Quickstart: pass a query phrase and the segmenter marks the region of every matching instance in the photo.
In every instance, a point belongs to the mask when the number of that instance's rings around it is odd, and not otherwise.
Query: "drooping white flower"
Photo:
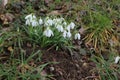
[[[56,18],[54,19],[53,20],[54,24],[62,24],[62,23],[64,20],[64,18]]]
[[[57,28],[59,32],[63,32],[64,30],[62,26],[63,25],[57,25],[57,27],[55,28]]]
[[[65,29],[63,32],[63,37],[66,38],[67,36],[67,31]]]
[[[33,14],[30,14],[25,17],[26,21],[25,24],[27,25],[31,25],[32,15]]]
[[[32,20],[31,25],[32,23],[32,27],[35,27],[39,25],[37,21],[38,20]]]
[[[30,20],[26,20],[25,24],[27,25],[31,25],[31,24]]]
[[[63,37],[66,38],[70,38],[72,35],[70,31],[68,31],[64,30],[63,33]]]
[[[74,38],[76,41],[76,39],[80,40],[81,36],[80,33],[76,33]]]
[[[40,17],[39,22],[39,24],[42,25],[43,23],[43,21]]]
[[[38,26],[38,24],[36,16],[32,14],[30,14],[25,17],[26,21],[25,24],[28,25],[32,25],[34,28],[34,26]]]
[[[32,15],[32,19],[35,20],[37,19],[35,15]]]
[[[115,59],[115,63],[117,64],[119,62],[120,58],[118,55]]]
[[[62,17],[60,18],[62,22],[63,21],[66,20]]]
[[[74,29],[75,25],[72,21],[67,27],[68,31],[70,29]]]
[[[70,25],[69,24],[66,28],[69,32],[71,28],[70,29]]]
[[[67,37],[70,38],[72,36],[70,31],[67,32]]]
[[[32,18],[32,14],[30,14],[25,17],[26,20]]]
[[[66,26],[68,24],[65,22],[63,22],[63,25]]]
[[[45,26],[52,26],[54,24],[52,19],[49,19],[45,20]]]
[[[75,25],[72,21],[70,24],[72,30],[73,28],[74,30]]]
[[[49,27],[43,32],[43,36],[44,34],[47,38],[48,37],[54,36],[53,32]]]

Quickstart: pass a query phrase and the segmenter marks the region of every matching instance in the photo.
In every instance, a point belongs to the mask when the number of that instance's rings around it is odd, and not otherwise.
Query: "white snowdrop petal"
[[[38,26],[38,23],[35,19],[34,21],[33,19],[32,24],[33,27]]]
[[[54,36],[53,31],[51,29],[47,28],[43,33],[43,35],[46,35],[44,36],[49,37]]]
[[[50,25],[46,22],[45,23],[44,25],[46,26],[46,27]]]
[[[63,18],[59,18],[63,21],[66,20],[62,17]]]
[[[68,31],[67,33],[67,37],[70,38],[71,36],[71,32]]]
[[[30,20],[26,20],[25,24],[28,25],[30,25]]]
[[[72,26],[68,25],[66,29],[67,29],[69,32],[71,28],[70,27]]]
[[[57,25],[57,27],[55,28],[57,28],[59,32],[63,32],[64,29],[63,29],[62,25]]]
[[[25,19],[32,18],[32,14],[30,14],[26,16]]]
[[[47,35],[45,36],[50,37],[50,35],[51,35],[49,30],[47,30]]]
[[[33,19],[37,19],[35,15],[32,16]]]
[[[72,21],[67,27],[69,29],[74,29],[75,25]]]
[[[30,14],[25,17],[26,21],[26,25],[32,25],[33,27],[38,25],[37,19],[35,15],[31,14]]]
[[[70,24],[72,30],[73,28],[74,30],[75,25],[72,21]]]
[[[76,41],[76,39],[80,40],[81,36],[80,33],[76,33],[74,38]]]
[[[66,26],[68,24],[65,22],[63,22],[63,25]]]
[[[48,19],[46,22],[46,26],[52,26],[53,24],[53,20],[52,19]]]
[[[64,39],[65,38],[67,37],[67,32],[68,31],[64,30],[63,35]]]
[[[43,23],[43,21],[40,17],[39,22],[39,24],[42,25]]]
[[[115,63],[117,64],[119,62],[120,58],[118,55],[115,59]]]

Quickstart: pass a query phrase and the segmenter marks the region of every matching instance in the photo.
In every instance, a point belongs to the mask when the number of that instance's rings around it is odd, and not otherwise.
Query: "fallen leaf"
[[[13,50],[12,46],[11,46],[7,48],[9,50],[7,51],[13,52]]]
[[[81,27],[79,30],[80,34],[84,34],[85,30],[85,28]]]
[[[61,13],[57,10],[53,11],[51,11],[51,12],[47,14],[49,15],[61,15]]]
[[[0,18],[4,25],[8,24],[13,21],[13,19],[16,17],[14,15],[10,13],[5,13],[7,14],[2,14],[1,13]]]
[[[6,13],[5,15],[9,22],[12,22],[15,17],[14,15],[10,13]]]
[[[29,43],[27,43],[27,47],[31,47],[33,46]]]
[[[118,39],[114,36],[111,36],[113,37],[109,40],[109,44],[112,46],[117,46],[119,43]]]
[[[40,74],[43,76],[46,76],[47,74],[45,70],[42,70]]]

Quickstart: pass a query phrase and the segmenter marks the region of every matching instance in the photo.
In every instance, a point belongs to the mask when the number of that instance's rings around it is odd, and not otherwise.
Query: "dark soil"
[[[90,58],[87,56],[80,56],[80,59],[74,57],[69,55],[68,53],[62,52],[57,52],[55,51],[53,52],[48,53],[48,52],[43,55],[42,60],[44,62],[51,62],[49,61],[56,62],[60,62],[57,64],[50,64],[50,65],[46,67],[46,71],[48,74],[52,74],[54,75],[52,80],[100,80],[98,79],[99,77],[97,73],[96,71],[95,73],[95,63],[88,59]]]

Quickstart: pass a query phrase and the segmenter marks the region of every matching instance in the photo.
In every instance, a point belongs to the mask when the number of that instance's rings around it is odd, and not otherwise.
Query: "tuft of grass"
[[[98,57],[100,56],[94,56],[91,58],[93,62],[94,61],[96,64],[97,70],[100,75],[101,80],[107,80],[105,79],[112,80],[119,80],[119,77],[118,77],[120,73],[120,65],[119,64],[115,64],[114,61],[114,55],[112,54],[110,55],[108,60],[105,60],[102,56]]]
[[[90,45],[88,44],[92,43],[94,48],[96,49],[100,48],[104,48],[107,44],[108,46],[108,42],[111,37],[114,36],[113,30],[114,32],[113,27],[113,25],[111,19],[105,15],[98,12],[93,12],[91,13],[90,14],[90,20],[91,18],[90,22],[87,27],[87,35],[85,36],[85,40],[86,44]]]
[[[53,62],[43,64],[39,64],[39,65],[35,63],[36,62],[40,60],[40,55],[39,57],[35,57],[37,56],[41,54],[43,54],[39,51],[31,53],[28,57],[25,57],[25,52],[23,51],[21,51],[20,56],[19,55],[17,59],[16,56],[12,55],[11,55],[9,59],[4,62],[4,60],[1,64],[0,62],[0,79],[3,80],[3,79],[10,80],[38,80],[36,79],[44,80],[48,77],[49,77],[51,76],[46,74],[48,73],[43,74],[42,71],[43,73],[44,69],[47,65],[52,63]],[[33,60],[34,58],[34,61]]]

